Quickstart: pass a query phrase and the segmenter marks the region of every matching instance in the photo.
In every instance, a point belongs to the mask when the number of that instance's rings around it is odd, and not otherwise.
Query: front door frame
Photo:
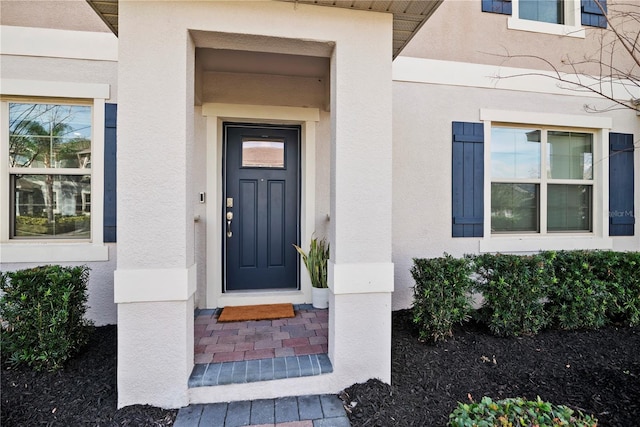
[[[299,268],[300,289],[288,291],[258,291],[223,293],[222,271],[223,267],[222,246],[222,222],[224,181],[223,176],[223,122],[255,124],[301,125],[300,188],[300,240],[303,246],[309,242],[315,228],[315,178],[316,156],[316,126],[319,121],[320,111],[316,108],[306,108],[232,104],[207,103],[202,106],[202,113],[206,118],[206,168],[206,270],[206,308],[215,308],[230,305],[244,305],[289,302],[297,304],[311,302],[311,285],[305,269]]]
[[[232,167],[236,170],[243,169],[239,165],[233,166],[229,164],[230,149],[229,128],[242,129],[250,133],[258,129],[261,134],[274,135],[278,138],[284,138],[280,132],[296,132],[296,147],[289,148],[293,141],[288,141],[284,149],[284,170],[274,170],[282,180],[282,173],[292,170],[293,178],[287,173],[286,188],[293,184],[295,189],[294,196],[289,192],[284,196],[289,209],[291,203],[295,203],[295,244],[300,246],[300,224],[301,220],[300,197],[301,129],[300,125],[278,125],[259,123],[248,123],[225,121],[223,127],[223,205],[229,196],[229,168]],[[229,240],[223,235],[222,239],[223,243],[223,292],[255,292],[260,290],[256,288],[242,289],[229,289]],[[287,274],[287,278],[293,276],[295,281],[295,287],[284,288],[267,288],[266,291],[273,290],[288,291],[300,289],[300,276],[299,272],[300,266],[299,258],[293,247],[287,245],[295,256],[295,272],[291,271]],[[240,215],[241,211],[239,194],[236,194],[236,203],[233,207],[223,206],[224,212],[228,211]],[[248,172],[260,175],[265,169],[249,168]],[[285,236],[293,231],[283,230],[283,242]],[[223,218],[223,230],[227,219]],[[267,174],[274,172],[268,169]],[[291,226],[290,221],[285,227]],[[235,172],[239,175],[243,172]],[[226,229],[222,233],[226,235]],[[236,146],[236,150],[241,149]]]

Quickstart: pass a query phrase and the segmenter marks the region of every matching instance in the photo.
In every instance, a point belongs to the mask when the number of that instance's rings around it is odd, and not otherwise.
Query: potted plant
[[[312,286],[312,302],[314,307],[323,309],[328,307],[327,263],[329,256],[329,245],[324,238],[319,240],[315,237],[312,237],[308,254],[300,247],[294,244],[295,248],[301,256],[309,274]]]

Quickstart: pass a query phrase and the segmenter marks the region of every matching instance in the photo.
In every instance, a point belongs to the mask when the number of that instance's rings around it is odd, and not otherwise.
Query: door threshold
[[[227,290],[223,292],[222,296],[227,295],[240,295],[244,294],[259,295],[265,294],[266,295],[270,295],[275,293],[280,294],[296,294],[302,292],[298,289],[284,288],[273,288],[275,289],[254,290],[250,289],[244,290]]]
[[[333,372],[333,367],[327,354],[315,354],[311,355],[292,356],[230,362],[202,364],[196,364],[193,369],[188,382],[189,388],[258,382],[263,381],[321,375]]]
[[[234,306],[243,305],[273,304],[280,303],[304,304],[311,302],[311,295],[299,290],[280,291],[241,291],[225,292],[216,297],[216,307]]]

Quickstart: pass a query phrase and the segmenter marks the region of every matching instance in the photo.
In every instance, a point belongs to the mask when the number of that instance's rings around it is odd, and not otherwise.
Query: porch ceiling
[[[393,13],[393,57],[395,58],[444,0],[388,0],[384,1],[376,0],[278,0],[293,3],[308,4],[327,7],[332,7],[377,12]],[[118,0],[86,0],[117,37],[118,34]]]

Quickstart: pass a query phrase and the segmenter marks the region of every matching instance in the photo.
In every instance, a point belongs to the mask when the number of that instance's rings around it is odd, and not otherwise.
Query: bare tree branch
[[[602,13],[607,23],[607,29],[589,29],[590,33],[598,40],[598,48],[593,52],[576,59],[567,53],[557,64],[552,60],[538,55],[505,53],[492,55],[504,58],[503,64],[508,64],[509,60],[526,59],[538,61],[541,65],[539,72],[535,71],[495,77],[499,79],[510,79],[523,76],[536,76],[554,79],[561,88],[585,93],[609,101],[612,105],[605,107],[596,107],[592,105],[585,105],[585,110],[593,112],[610,111],[621,108],[625,108],[640,112],[640,3],[628,3],[618,2],[610,5],[607,12],[599,0],[593,0]]]

